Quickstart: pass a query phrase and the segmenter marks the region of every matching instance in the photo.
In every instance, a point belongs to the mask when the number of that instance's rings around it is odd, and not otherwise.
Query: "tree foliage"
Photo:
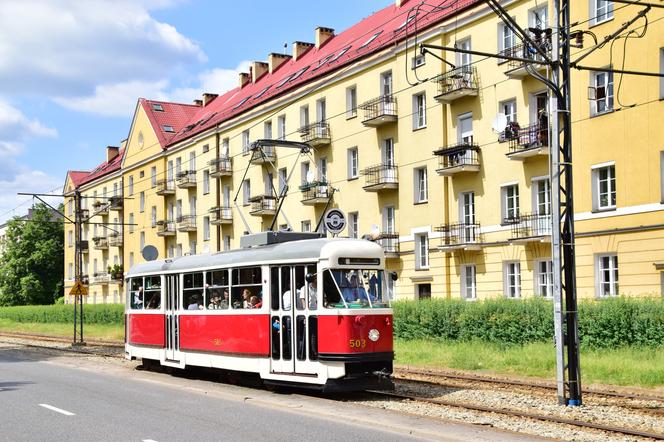
[[[33,207],[32,220],[24,221],[17,217],[9,221],[4,246],[5,250],[0,259],[0,306],[51,304],[61,295],[63,285],[64,249],[64,238],[63,223],[52,219],[52,211],[45,204],[38,204]]]

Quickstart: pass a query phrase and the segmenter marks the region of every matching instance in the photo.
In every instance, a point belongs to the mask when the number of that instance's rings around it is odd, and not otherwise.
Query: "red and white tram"
[[[126,357],[154,360],[171,367],[199,366],[259,374],[265,384],[297,384],[327,391],[390,388],[393,357],[393,315],[389,304],[391,281],[384,269],[384,255],[381,246],[365,240],[320,238],[285,242],[213,254],[188,256],[134,265],[126,275],[127,298],[126,313]]]

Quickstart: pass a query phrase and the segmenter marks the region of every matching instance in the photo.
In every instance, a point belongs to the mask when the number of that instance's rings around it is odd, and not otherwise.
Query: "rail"
[[[437,76],[431,80],[437,84],[437,94],[435,98],[438,99],[444,98],[454,93],[465,90],[478,91],[479,85],[477,70],[475,66],[461,66]]]
[[[480,224],[478,223],[453,223],[437,226],[434,230],[441,233],[441,247],[449,247],[467,245],[481,244],[483,241]]]
[[[314,145],[320,145],[329,144],[331,140],[330,126],[328,122],[324,121],[321,121],[313,123],[304,126],[299,129],[300,135],[303,142]]]
[[[547,236],[551,236],[552,226],[552,219],[550,214],[519,214],[516,218],[512,218],[506,221],[511,225],[511,239],[520,239]]]
[[[364,188],[370,188],[375,186],[398,185],[398,169],[397,165],[391,164],[380,164],[365,168],[362,173],[365,177],[365,184]]]
[[[480,166],[479,149],[479,145],[471,142],[461,142],[433,152],[435,155],[439,156],[439,170],[449,169],[450,168],[464,166]]]
[[[364,116],[363,123],[366,124],[370,123],[376,120],[384,120],[389,119],[389,121],[396,121],[398,108],[397,107],[397,99],[392,95],[383,95],[363,103],[357,107],[364,111]]]

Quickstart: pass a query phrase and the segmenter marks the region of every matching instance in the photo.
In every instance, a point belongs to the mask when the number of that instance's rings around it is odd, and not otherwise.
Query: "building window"
[[[546,298],[553,298],[553,278],[552,261],[549,260],[535,261],[536,268],[535,279],[535,295]]]
[[[130,213],[128,218],[129,224],[128,229],[129,227],[129,233],[133,233],[135,229],[134,214],[132,213]]]
[[[499,36],[498,42],[500,43],[498,48],[500,52],[507,52],[516,45],[516,36],[512,28],[507,25],[503,23],[500,23],[498,28]],[[499,62],[504,62],[507,60],[499,60]]]
[[[247,156],[250,150],[250,134],[249,130],[246,130],[242,132],[242,154]]]
[[[612,210],[616,208],[616,191],[615,164],[593,168],[591,172],[593,196],[593,210],[597,211],[606,210]]]
[[[203,216],[203,240],[206,241],[210,240],[210,218],[209,216],[205,216],[204,218]]]
[[[326,101],[324,98],[316,101],[317,120],[315,121],[319,122],[323,122],[326,121]]]
[[[73,280],[74,278],[74,268],[73,263],[69,263],[68,266],[68,278],[69,280]]]
[[[249,205],[249,201],[251,197],[250,180],[244,180],[243,183],[243,205],[245,206]]]
[[[202,151],[204,153],[209,152],[209,144],[205,144],[204,146],[203,144]]]
[[[415,240],[416,269],[418,270],[429,269],[429,248],[428,233],[415,235]]]
[[[420,93],[413,96],[413,130],[420,129],[426,127],[426,97],[425,93]]]
[[[509,185],[501,186],[502,217],[503,217],[502,223],[508,223],[512,220],[517,219],[519,215],[519,193],[518,184],[513,184]]]
[[[224,250],[227,251],[231,250],[231,239],[230,235],[226,235],[225,237],[224,235]]]
[[[222,157],[227,158],[230,156],[230,139],[225,137],[222,141],[221,148],[221,153]]]
[[[139,203],[139,210],[142,214],[144,212],[145,208],[145,192],[143,191],[140,192]]]
[[[152,188],[156,187],[157,183],[157,171],[156,167],[152,167],[151,170],[151,186]],[[114,191],[115,193],[115,188]]]
[[[508,124],[513,122],[517,123],[517,105],[515,99],[510,99],[512,100],[507,100],[500,103],[500,112],[506,116],[506,121]]]
[[[417,296],[418,300],[422,300],[431,299],[431,285],[432,284],[429,283],[425,284],[419,284],[415,287],[417,287]]]
[[[469,66],[472,62],[472,55],[467,53],[457,53],[456,56],[457,67],[462,67]],[[461,41],[456,42],[456,47],[459,49],[469,51],[471,50],[471,38],[466,39]]]
[[[349,213],[349,237],[352,238],[358,238],[359,234],[359,213],[357,212],[353,212]]]
[[[414,169],[414,204],[425,203],[428,201],[428,176],[426,167],[423,167]]]
[[[128,193],[130,196],[133,195],[134,191],[134,183],[133,176],[129,176],[128,181]]]
[[[617,255],[613,254],[608,255],[598,255],[596,259],[597,289],[597,293],[599,297],[617,296],[619,292],[618,267],[618,260]]]
[[[301,231],[304,232],[311,232],[311,221],[307,220],[301,222]]]
[[[204,170],[203,175],[203,194],[209,194],[210,192],[210,174],[209,170]]]
[[[134,264],[134,252],[130,252],[129,255],[129,267],[132,267]]]
[[[300,107],[300,127],[304,127],[309,125],[309,109],[308,105],[305,105]]]
[[[282,168],[278,170],[279,184],[278,182],[279,190],[279,194],[282,195],[286,188],[287,178],[287,173],[288,173],[286,168]]]
[[[426,59],[424,55],[425,54],[418,54],[411,58],[412,59],[411,63],[412,69],[416,69],[426,64]]]
[[[591,24],[597,24],[609,20],[613,17],[613,2],[609,0],[590,0],[591,4],[590,13],[591,17]]]
[[[591,72],[591,82],[592,86],[591,93],[591,113],[594,115],[612,111],[614,102],[613,89],[613,72]]]
[[[543,5],[545,6],[538,7],[534,9],[529,12],[529,25],[530,27],[542,30],[548,28],[548,5]]]
[[[380,79],[381,77],[381,96],[391,96],[393,92],[393,79],[391,70],[381,74]]]
[[[145,246],[145,232],[140,232],[140,250],[144,250],[143,249]]]
[[[358,178],[359,174],[359,169],[358,148],[356,147],[352,148],[347,150],[348,173],[348,179],[353,179]]]
[[[507,298],[520,298],[521,294],[521,283],[520,262],[504,262],[504,293]]]
[[[68,231],[68,246],[71,247],[72,247],[74,243],[73,238],[73,231]]]
[[[152,206],[151,209],[151,226],[152,228],[156,227],[157,221],[157,208],[156,206]]]
[[[346,89],[346,119],[357,117],[357,90],[356,86],[351,86]]]
[[[383,231],[387,233],[395,233],[396,229],[395,218],[395,206],[386,206],[383,210]]]
[[[472,300],[477,299],[476,276],[476,265],[462,265],[461,268],[461,297],[467,300]]]
[[[264,123],[264,138],[267,139],[272,139],[272,122],[270,121],[268,121]]]
[[[278,126],[278,137],[281,141],[286,139],[286,116],[284,115],[280,115],[277,120]]]
[[[551,201],[550,182],[548,178],[544,179],[537,179],[533,180],[533,211],[538,215],[550,215],[551,211]]]

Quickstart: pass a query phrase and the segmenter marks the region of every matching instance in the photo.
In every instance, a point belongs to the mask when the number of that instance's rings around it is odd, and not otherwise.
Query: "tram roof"
[[[180,272],[190,270],[194,271],[198,269],[220,267],[244,266],[271,261],[301,261],[324,259],[340,253],[349,257],[383,257],[383,251],[380,245],[366,240],[343,238],[323,238],[280,243],[271,245],[206,254],[193,255],[152,261],[135,265],[126,273],[127,277],[138,275],[153,274],[169,272]]]

